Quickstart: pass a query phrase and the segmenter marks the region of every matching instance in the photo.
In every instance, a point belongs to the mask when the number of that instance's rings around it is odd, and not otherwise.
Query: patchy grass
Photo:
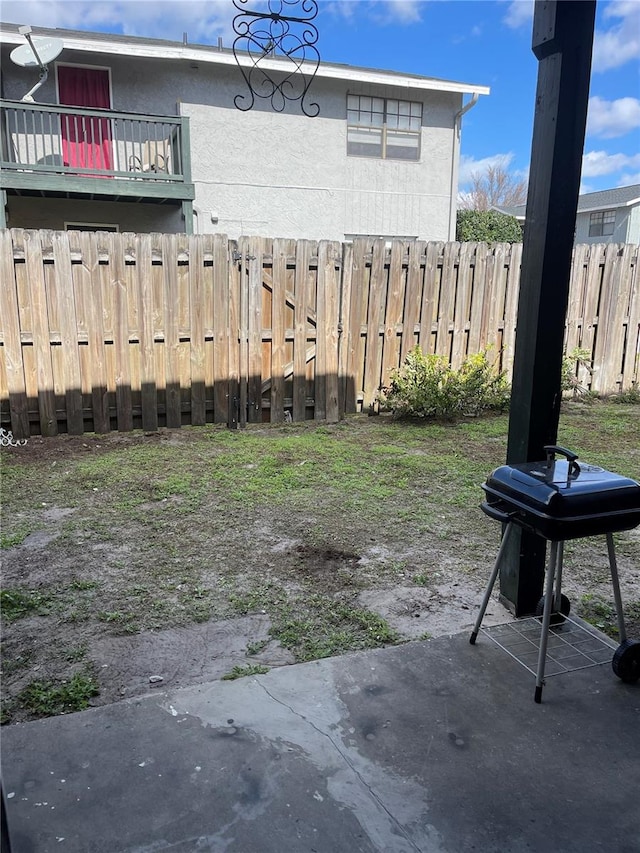
[[[270,671],[268,667],[260,665],[238,665],[233,667],[229,673],[224,674],[221,678],[221,680],[235,680],[244,677],[254,675],[265,674]]]
[[[14,704],[27,678],[39,673],[41,683],[70,684],[78,664],[95,665],[93,646],[115,635],[131,635],[250,615],[266,615],[270,624],[269,642],[261,635],[244,639],[249,659],[275,639],[299,661],[400,642],[392,608],[376,613],[362,602],[393,600],[394,587],[409,588],[428,630],[429,609],[439,607],[446,587],[459,580],[481,593],[497,549],[499,527],[480,512],[481,486],[490,470],[504,462],[508,428],[507,415],[473,418],[456,423],[402,422],[386,417],[355,416],[337,424],[252,425],[235,433],[220,425],[143,433],[32,438],[26,446],[2,452],[3,486],[2,528],[3,538],[3,690]],[[563,408],[558,442],[579,452],[583,459],[640,480],[640,410],[637,406],[597,402],[592,404],[572,403]],[[611,587],[605,549],[599,540],[567,543],[566,591],[576,604],[588,593],[606,601]],[[622,579],[633,578],[640,561],[640,538],[632,532],[615,535]],[[640,634],[640,609],[627,581],[629,635]],[[119,699],[119,687],[109,683],[109,669],[99,669],[102,695]],[[29,533],[45,533],[43,547],[26,548],[22,544]],[[18,702],[13,720],[36,714]],[[591,617],[607,624],[606,614],[594,612]]]
[[[0,610],[3,620],[9,623],[32,614],[44,614],[51,602],[51,596],[37,589],[17,588],[0,589]]]
[[[35,680],[22,690],[18,698],[22,706],[35,717],[51,716],[69,713],[86,709],[89,705],[89,700],[99,692],[97,683],[94,677],[86,672],[76,673],[68,682],[59,682],[52,680]]]

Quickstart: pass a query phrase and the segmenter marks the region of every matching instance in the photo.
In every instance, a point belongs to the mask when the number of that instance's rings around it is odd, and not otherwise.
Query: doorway
[[[61,114],[61,121],[63,165],[99,171],[111,170],[113,165],[111,124],[110,119],[83,115]],[[59,103],[65,105],[101,109],[111,109],[109,69],[103,69],[69,65],[57,65],[58,94]]]

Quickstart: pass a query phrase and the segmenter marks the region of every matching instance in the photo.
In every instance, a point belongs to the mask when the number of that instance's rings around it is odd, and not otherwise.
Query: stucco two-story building
[[[38,68],[15,65],[9,54],[26,40],[16,25],[0,24],[2,85],[2,158],[0,179],[2,227],[85,228],[146,232],[155,231],[344,240],[359,235],[445,240],[454,239],[461,123],[463,114],[490,90],[486,86],[321,62],[308,94],[319,107],[319,115],[308,118],[294,101],[277,113],[268,101],[258,101],[250,111],[238,110],[233,100],[247,91],[232,49],[99,33],[33,28],[34,37],[62,40],[63,50],[48,65],[49,76],[30,101],[21,100],[38,79]],[[263,59],[273,76],[284,73],[284,58],[270,56]]]

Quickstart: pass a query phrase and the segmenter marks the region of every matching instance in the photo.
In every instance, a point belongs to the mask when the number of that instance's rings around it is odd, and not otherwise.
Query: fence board
[[[446,243],[444,250],[444,255],[442,271],[442,282],[440,290],[437,321],[435,353],[451,360],[452,352],[455,304],[458,284],[458,270],[456,262],[460,248],[460,243]]]
[[[600,299],[604,260],[604,252],[605,246],[601,244],[591,244],[589,252],[589,269],[587,275],[587,283],[583,319],[581,347],[593,354],[595,345],[598,320],[597,313]],[[594,391],[596,386],[592,385]]]
[[[0,323],[2,324],[3,350],[7,391],[10,403],[10,417],[11,429],[16,439],[28,438],[30,434],[27,397],[24,374],[20,326],[20,319],[16,277],[11,234],[7,229],[0,232],[1,248],[0,267],[2,283],[0,290]]]
[[[405,332],[403,324],[403,313],[406,281],[403,275],[403,258],[405,247],[400,241],[394,241],[391,248],[388,292],[384,317],[384,329],[382,339],[383,350],[380,386],[385,387],[389,385],[391,371],[400,365],[400,358],[401,340]],[[410,334],[409,328],[405,333]]]
[[[327,328],[327,266],[328,262],[327,241],[319,241],[317,251],[316,298],[315,304],[316,308],[316,346],[314,384],[315,388],[314,409],[314,420],[324,420],[326,416],[327,395],[326,370],[327,342],[326,338]]]
[[[172,234],[163,234],[162,239],[162,261],[164,292],[164,342],[166,427],[177,427],[181,425],[180,382],[178,356],[179,337],[178,308],[177,250],[176,237]]]
[[[348,357],[351,347],[351,331],[348,319],[350,315],[353,262],[353,244],[349,242],[342,245],[342,257],[338,336],[338,365],[339,387],[339,412],[348,411],[347,404],[347,396],[354,396],[349,388],[353,383],[349,380],[348,366]],[[356,410],[354,402],[352,411]]]
[[[36,432],[55,434],[58,428],[78,433],[90,419],[96,432],[107,432],[115,418],[118,429],[176,427],[184,422],[228,421],[231,425],[283,419],[289,407],[295,421],[313,417],[334,420],[344,412],[370,407],[378,390],[417,341],[426,352],[439,352],[458,365],[465,356],[494,343],[508,372],[513,358],[521,246],[429,243],[358,239],[352,244],[247,238],[234,242],[221,235],[158,235],[28,232],[15,229],[2,234],[2,324],[0,328],[2,418],[18,436]],[[567,349],[579,346],[590,351],[596,369],[590,387],[605,394],[628,388],[638,379],[640,340],[640,298],[638,294],[638,246],[577,246],[574,251],[565,338]]]
[[[271,330],[272,334],[270,371],[271,383],[270,394],[271,422],[283,422],[285,417],[284,404],[284,394],[285,336],[285,319],[287,272],[287,254],[288,246],[287,241],[276,239],[273,243],[272,252],[273,256],[271,302]]]
[[[223,235],[214,235],[213,240],[213,322],[214,406],[214,423],[224,423],[228,418],[229,378],[229,299],[228,276],[228,239]],[[198,266],[199,274],[202,275],[202,266]]]
[[[582,244],[574,247],[573,254],[569,290],[565,339],[565,347],[567,352],[571,352],[580,345],[580,337],[582,326],[582,310],[584,302],[585,267],[587,259],[588,245]]]
[[[333,423],[338,421],[340,416],[338,379],[339,367],[339,331],[340,303],[340,245],[335,242],[327,243],[328,260],[325,269],[325,285],[326,289],[325,310],[325,323],[324,336],[326,340],[325,364],[324,371],[326,386],[326,419]],[[317,339],[323,335],[321,330]]]
[[[629,267],[626,273],[629,279],[629,311],[627,325],[627,331],[621,390],[627,390],[635,384],[640,384],[640,307],[639,264],[639,256],[640,246],[625,246],[625,257],[629,259]]]
[[[54,385],[53,365],[51,355],[50,335],[41,243],[41,233],[36,231],[23,231],[26,270],[33,324],[32,329],[33,337],[40,431],[45,436],[57,435],[58,431]]]
[[[424,250],[424,243],[414,241],[409,244],[409,255],[407,273],[407,281],[405,291],[405,296],[401,345],[400,352],[400,364],[404,361],[408,353],[416,345],[417,340],[415,331],[420,322],[420,311],[422,299],[423,271],[420,260],[421,254]]]
[[[294,350],[293,399],[292,416],[294,421],[304,420],[306,415],[306,361],[307,339],[307,281],[310,253],[310,241],[303,240],[298,242],[296,249],[296,265],[294,285],[295,289],[294,318]]]
[[[155,353],[153,284],[152,245],[150,235],[137,235],[136,244],[136,265],[139,307],[138,311],[140,346],[140,370],[142,421],[143,430],[153,431],[158,429],[158,404],[157,381],[155,370]]]
[[[376,393],[381,386],[381,367],[383,338],[380,333],[382,322],[382,315],[386,301],[388,286],[388,273],[385,266],[385,241],[381,239],[374,241],[371,266],[371,274],[368,290],[368,303],[365,360],[363,409],[373,405]]]
[[[467,355],[468,333],[470,316],[473,264],[476,243],[462,243],[460,246],[457,291],[455,297],[451,365],[458,370]]]
[[[468,353],[473,355],[483,350],[482,339],[483,298],[485,291],[485,285],[487,269],[487,245],[483,243],[477,243],[475,249],[475,263],[472,281],[471,302],[469,320]]]
[[[515,343],[517,319],[520,273],[522,253],[522,244],[512,244],[509,248],[509,267],[507,276],[504,315],[504,327],[502,345],[501,367],[511,376],[515,352]],[[496,358],[500,356],[499,352],[495,354]]]
[[[348,320],[349,338],[349,347],[347,361],[347,372],[352,381],[348,383],[346,398],[346,411],[356,411],[361,399],[363,380],[364,337],[362,333],[362,327],[366,320],[368,285],[367,267],[364,254],[371,248],[371,243],[364,238],[357,238],[353,244],[353,267],[351,283],[351,298],[350,315]]]
[[[440,294],[442,269],[439,264],[440,258],[444,251],[444,243],[427,243],[426,250],[424,288],[424,293],[420,318],[419,345],[425,353],[435,353],[436,338],[434,331],[434,325],[437,330],[436,321],[436,316]]]
[[[129,345],[128,306],[128,299],[125,275],[125,258],[122,249],[122,243],[113,235],[109,235],[110,241],[109,253],[112,263],[112,280],[114,319],[115,332],[114,336],[116,411],[117,427],[119,431],[131,431],[133,427],[133,419],[131,385],[130,349]]]
[[[66,402],[66,417],[67,431],[71,434],[81,435],[84,431],[81,372],[77,336],[77,321],[69,240],[66,232],[53,232],[52,240],[55,274],[57,282],[58,313],[60,325],[61,349],[63,374],[62,379]]]

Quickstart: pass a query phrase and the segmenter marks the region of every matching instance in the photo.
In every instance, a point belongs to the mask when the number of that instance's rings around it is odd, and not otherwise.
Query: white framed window
[[[347,155],[354,156],[417,161],[420,157],[420,136],[422,121],[422,103],[350,94],[347,97]]]
[[[80,222],[71,222],[65,221],[65,230],[84,231],[96,231],[119,232],[119,224],[100,223]]]
[[[589,237],[608,236],[613,235],[615,226],[615,221],[616,215],[615,210],[595,212],[590,214],[589,233]]]

